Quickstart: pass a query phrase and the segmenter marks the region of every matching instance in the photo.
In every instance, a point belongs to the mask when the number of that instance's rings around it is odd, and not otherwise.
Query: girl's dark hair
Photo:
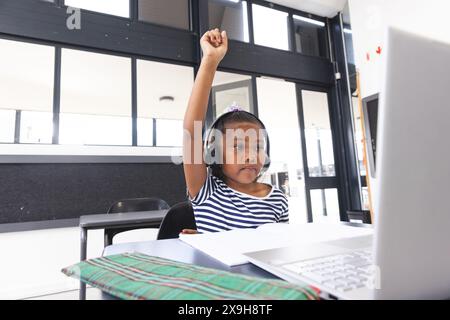
[[[214,125],[214,128],[219,130],[223,133],[225,133],[225,126],[226,124],[235,123],[243,123],[245,122],[257,124],[261,126],[261,128],[265,129],[265,127],[261,120],[260,120],[254,115],[250,113],[245,111],[239,110],[240,111],[235,111],[229,112],[225,114],[216,120],[216,123],[211,127],[212,129]]]
[[[246,111],[240,110],[236,110],[224,114],[217,119],[213,124],[210,129],[210,130],[214,129],[219,130],[223,133],[225,133],[225,125],[232,123],[242,123],[246,122],[249,123],[258,124],[261,128],[265,130],[265,127],[262,121],[254,115]],[[225,177],[222,169],[222,165],[218,164],[214,164],[210,166],[211,170],[211,174],[224,181]]]

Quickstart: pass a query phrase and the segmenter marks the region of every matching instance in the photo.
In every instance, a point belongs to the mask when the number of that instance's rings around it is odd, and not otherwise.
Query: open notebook
[[[222,232],[190,235],[180,234],[180,239],[195,248],[202,251],[212,257],[229,266],[233,266],[247,263],[248,261],[243,255],[243,253],[294,245],[299,244],[308,244],[312,243],[367,235],[371,235],[373,230],[370,228],[358,228],[334,223],[286,224],[282,223],[264,224],[256,229],[237,229]]]

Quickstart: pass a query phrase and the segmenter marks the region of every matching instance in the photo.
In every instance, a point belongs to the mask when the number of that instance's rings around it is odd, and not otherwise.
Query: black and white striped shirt
[[[280,189],[273,187],[270,193],[264,197],[257,197],[240,192],[231,188],[219,178],[209,174],[203,186],[195,198],[191,199],[195,217],[198,232],[202,233],[224,231],[239,228],[255,228],[263,224],[278,222],[288,222],[288,202],[286,197]]]

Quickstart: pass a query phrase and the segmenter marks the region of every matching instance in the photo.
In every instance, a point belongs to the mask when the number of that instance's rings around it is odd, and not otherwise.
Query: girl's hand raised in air
[[[203,59],[207,59],[218,64],[222,60],[226,53],[228,48],[228,39],[227,35],[225,31],[220,32],[220,30],[216,28],[205,33],[200,40],[201,47],[203,52]]]

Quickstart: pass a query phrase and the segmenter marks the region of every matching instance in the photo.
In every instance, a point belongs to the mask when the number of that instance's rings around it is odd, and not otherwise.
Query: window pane
[[[294,20],[295,36],[296,48],[297,52],[308,55],[314,56],[327,57],[326,32],[325,24],[322,22],[306,18],[299,16],[295,15],[293,16]]]
[[[23,111],[22,110],[20,120],[20,143],[37,143],[50,144],[52,143],[53,121],[53,113],[49,112]]]
[[[0,143],[13,143],[14,141],[15,129],[15,125],[16,111],[14,110],[1,110],[0,108]]]
[[[54,47],[0,39],[0,107],[1,115],[0,142],[14,142],[15,110],[22,110],[21,120],[27,122],[20,125],[21,138],[18,142],[33,143],[51,143],[53,126],[52,125],[53,93],[54,71]],[[48,128],[42,127],[48,124]]]
[[[255,44],[276,48],[284,50],[289,50],[288,25],[288,13],[272,9],[263,6],[252,4],[253,16],[253,25]]]
[[[53,105],[54,58],[54,47],[26,43],[0,39],[0,50],[1,54],[0,65],[0,109],[24,110],[33,111],[52,111]]]
[[[349,65],[353,65],[353,68],[355,65],[354,50],[352,34],[352,30],[344,26],[344,39],[346,48],[346,52],[348,63]]]
[[[183,140],[183,120],[156,119],[156,145],[163,147],[170,147],[174,146],[181,147]]]
[[[301,144],[295,84],[288,82],[269,79],[257,78],[258,106],[259,116],[266,126],[268,134],[270,138],[270,153],[271,165],[267,173],[264,178],[265,182],[272,183],[285,192],[289,200],[290,223],[302,223],[307,222],[304,176],[303,170]],[[284,106],[279,109],[278,106]]]
[[[189,24],[189,5],[188,0],[170,0],[170,5],[167,0],[139,0],[139,20],[152,23],[188,30],[190,29]]]
[[[137,126],[138,144],[141,146],[153,146],[153,119],[142,118],[138,118],[137,121]]]
[[[208,13],[209,21],[209,29],[219,28],[221,30],[226,30],[229,38],[240,41],[249,42],[248,20],[247,11],[247,1],[238,1],[234,3],[230,1],[225,2],[222,0],[210,0],[208,4],[209,14]]]
[[[68,114],[60,114],[60,144],[93,145],[131,145],[131,120],[129,117],[109,116],[99,115],[77,114]]]
[[[245,110],[250,112],[253,111],[251,93],[251,77],[243,75],[218,71],[215,75],[212,90],[212,100],[215,118],[219,116],[231,106],[238,106]]]
[[[67,6],[84,9],[97,12],[119,16],[124,17],[130,17],[130,7],[129,0],[65,0],[65,5]]]
[[[321,222],[325,221],[330,222],[340,222],[339,207],[339,203],[338,198],[337,189],[324,189],[320,190],[310,190],[313,216],[313,222]]]
[[[152,145],[153,136],[151,136],[151,140],[148,132],[153,129],[149,125],[153,118],[156,119],[156,135],[157,145],[174,146],[179,146],[183,136],[182,129],[182,123],[180,122],[179,128],[174,128],[176,120],[182,120],[184,115],[193,85],[194,79],[193,68],[189,67],[157,62],[142,60],[137,60],[138,125],[139,121],[143,125],[138,128],[138,145]],[[171,137],[166,133],[170,130],[174,130]],[[164,119],[170,121],[159,121],[159,119]]]
[[[115,145],[131,145],[132,136],[131,129],[131,59],[116,56],[66,49],[62,49],[61,83],[60,143],[71,143]]]
[[[303,108],[305,127],[305,135],[307,151],[307,155],[309,174],[312,177],[335,176],[334,154],[333,150],[332,135],[329,116],[327,94],[322,92],[302,91]]]

